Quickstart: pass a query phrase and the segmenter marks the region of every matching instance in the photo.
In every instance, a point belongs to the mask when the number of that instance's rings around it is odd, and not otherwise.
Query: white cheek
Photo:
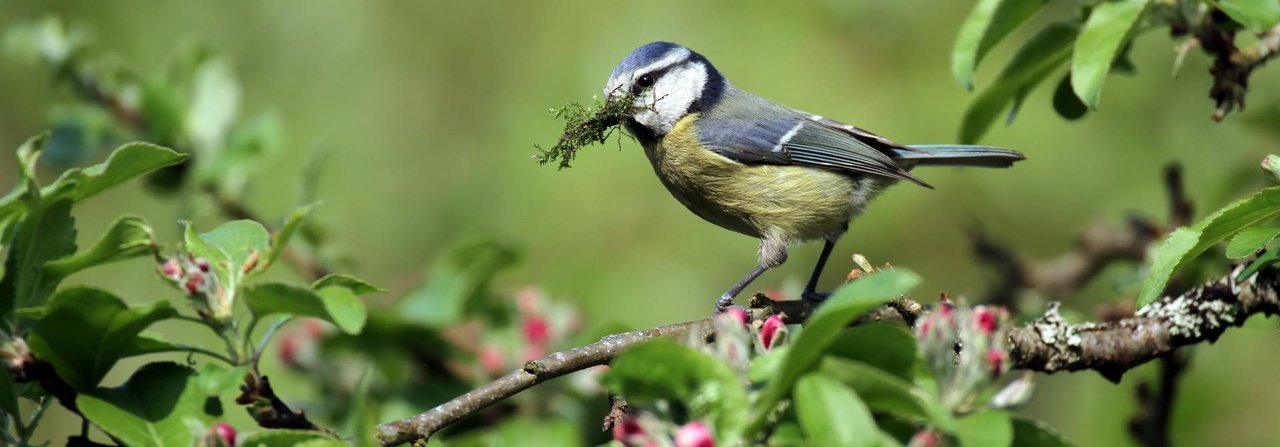
[[[651,90],[638,99],[638,105],[644,109],[635,115],[635,120],[660,134],[666,134],[673,128],[676,122],[688,112],[692,104],[697,101],[707,81],[706,68],[700,65],[694,65],[674,69],[662,76]]]

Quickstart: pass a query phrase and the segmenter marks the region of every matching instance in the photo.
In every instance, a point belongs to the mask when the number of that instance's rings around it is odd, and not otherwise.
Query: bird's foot
[[[732,305],[734,297],[733,295],[725,294],[720,298],[716,301],[714,310],[713,315],[718,315],[728,310]]]
[[[808,301],[819,302],[825,301],[831,294],[830,292],[805,291],[801,293],[801,298]]]

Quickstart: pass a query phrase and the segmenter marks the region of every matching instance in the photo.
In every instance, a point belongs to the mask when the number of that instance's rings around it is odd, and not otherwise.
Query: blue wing
[[[765,119],[761,118],[712,117],[701,119],[698,124],[700,142],[710,150],[739,162],[811,166],[858,174],[869,174],[910,181],[928,187],[929,185],[906,171],[889,154],[895,151],[912,150],[856,128],[852,128],[870,136],[864,139],[856,138],[857,134],[846,129],[832,127],[822,122],[823,118],[801,116]]]

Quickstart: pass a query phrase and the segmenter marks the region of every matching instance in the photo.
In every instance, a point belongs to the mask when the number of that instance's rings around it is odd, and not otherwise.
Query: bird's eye
[[[636,85],[641,88],[646,88],[651,87],[654,83],[654,77],[650,74],[645,74],[637,78]]]

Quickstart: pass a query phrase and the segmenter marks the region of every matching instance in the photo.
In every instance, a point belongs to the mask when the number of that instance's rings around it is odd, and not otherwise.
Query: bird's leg
[[[715,309],[715,313],[718,314],[728,309],[735,297],[753,281],[767,270],[768,266],[761,264],[756,267],[749,273],[732,286],[729,290],[724,293],[720,299],[716,302]]]
[[[820,301],[826,298],[830,294],[816,292],[816,288],[823,269],[836,244],[835,239],[828,239],[825,242],[817,263],[805,288],[801,295],[802,299]]]

